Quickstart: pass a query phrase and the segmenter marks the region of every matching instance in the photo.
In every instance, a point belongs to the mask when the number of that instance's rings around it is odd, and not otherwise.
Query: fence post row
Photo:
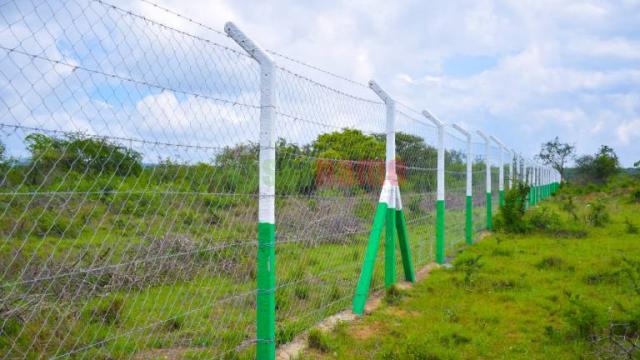
[[[250,39],[232,22],[226,22],[224,31],[260,65],[260,116],[259,157],[259,195],[257,273],[257,287],[256,358],[274,360],[275,356],[275,273],[275,192],[276,166],[274,128],[275,116],[275,90],[276,66],[270,56]]]
[[[275,216],[275,196],[276,162],[274,129],[276,101],[276,65],[268,54],[250,39],[231,21],[225,25],[225,32],[260,65],[260,111],[258,231],[256,310],[256,358],[260,360],[274,360],[276,347],[275,334],[275,251],[276,239]],[[385,288],[395,284],[395,237],[397,232],[405,279],[411,282],[416,281],[411,255],[405,216],[403,210],[396,168],[395,129],[395,101],[372,80],[368,85],[384,102],[386,110],[386,144],[385,177],[369,237],[363,265],[357,285],[353,302],[353,313],[362,316],[368,294],[383,227],[386,227],[385,238]],[[561,179],[558,173],[543,169],[531,163],[527,166],[523,157],[512,150],[513,158],[509,165],[509,188],[513,187],[513,179],[517,176],[531,185],[528,204],[533,206],[539,200],[554,193]],[[436,224],[436,262],[442,265],[445,261],[445,150],[444,138],[445,124],[425,110],[421,113],[438,128]],[[504,166],[503,151],[509,151],[504,144],[494,137],[477,130],[477,134],[485,141],[486,201],[487,229],[492,231],[492,198],[490,140],[494,141],[500,148],[499,188],[500,196],[500,206],[504,206]],[[472,160],[471,134],[456,124],[451,125],[466,137],[466,181],[465,236],[467,244],[472,244],[473,225]]]
[[[368,294],[380,240],[382,228],[386,226],[385,239],[385,287],[389,287],[395,284],[395,234],[397,230],[400,247],[404,273],[407,281],[415,282],[415,275],[411,258],[408,235],[400,194],[396,169],[395,136],[395,101],[374,81],[370,81],[369,86],[384,102],[386,109],[386,141],[385,178],[369,237],[363,265],[354,296],[352,309],[355,314],[362,316]]]
[[[472,213],[473,209],[472,190],[472,164],[473,162],[472,155],[471,134],[458,125],[452,123],[452,127],[462,133],[466,138],[466,189],[465,212],[465,236],[467,244],[473,244],[473,228]]]
[[[444,264],[445,260],[445,184],[445,164],[444,123],[439,120],[426,110],[422,110],[422,114],[435,125],[438,131],[437,166],[437,189],[436,212],[436,262],[439,264]]]

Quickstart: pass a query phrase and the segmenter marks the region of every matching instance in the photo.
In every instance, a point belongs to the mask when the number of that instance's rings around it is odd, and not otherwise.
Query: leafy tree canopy
[[[575,156],[575,146],[565,143],[561,143],[558,137],[554,137],[556,138],[543,144],[542,144],[540,152],[537,156],[545,165],[551,166],[560,173],[564,179],[564,171],[567,162]]]
[[[576,161],[578,174],[584,180],[602,183],[606,181],[611,176],[615,174],[619,171],[619,160],[613,149],[606,145],[602,145],[597,153],[593,155],[586,155],[579,157]]]
[[[54,168],[66,171],[75,169],[83,171],[88,170],[95,173],[114,174],[123,176],[139,174],[142,170],[142,155],[135,151],[101,138],[95,138],[82,135],[70,135],[63,138],[59,138],[39,133],[33,133],[26,137],[27,148],[31,153],[32,162],[43,169],[50,169]]]

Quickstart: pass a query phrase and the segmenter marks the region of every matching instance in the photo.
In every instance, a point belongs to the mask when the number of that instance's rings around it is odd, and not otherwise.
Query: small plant
[[[294,294],[298,300],[305,300],[309,298],[309,290],[308,286],[304,285],[300,285],[294,288]]]
[[[309,331],[308,340],[308,344],[309,348],[317,350],[324,353],[331,351],[331,346],[330,341],[328,337],[325,333],[318,329],[313,329]]]
[[[530,215],[529,220],[530,224],[535,228],[541,230],[547,231],[561,228],[560,218],[559,220],[559,214],[546,207],[541,207],[533,210]]]
[[[464,274],[464,284],[468,287],[472,285],[475,279],[475,275],[482,266],[480,260],[482,255],[476,255],[469,253],[464,253],[455,260],[454,264],[455,268],[461,270]]]
[[[640,229],[639,230],[638,226],[633,223],[628,219],[626,219],[625,222],[625,230],[627,234],[638,234]]]
[[[569,298],[569,305],[564,314],[564,318],[571,327],[573,335],[581,339],[589,340],[593,340],[596,338],[601,322],[600,315],[596,309],[592,305],[585,302],[579,295],[567,294]]]
[[[565,263],[565,262],[562,258],[555,256],[544,257],[540,262],[538,262],[535,267],[541,270],[546,269],[559,270],[564,268],[566,264]]]
[[[597,227],[602,227],[610,222],[610,216],[607,210],[605,205],[600,201],[598,201],[588,205],[590,210],[587,216],[587,220],[590,225]]]
[[[386,289],[385,294],[383,301],[387,304],[391,305],[395,305],[399,304],[402,298],[406,294],[395,285]]]
[[[561,206],[562,210],[563,210],[572,216],[574,220],[578,220],[578,216],[576,212],[577,208],[573,200],[573,197],[569,195],[563,202],[562,200]]]
[[[631,201],[635,203],[640,203],[640,188],[637,188],[632,192],[631,197]]]
[[[514,186],[514,187],[506,192],[505,197],[504,205],[500,210],[496,218],[495,225],[496,229],[511,233],[523,233],[527,231],[527,225],[524,220],[526,199],[530,189],[530,187],[524,183],[518,181]]]
[[[123,306],[124,306],[124,302],[122,298],[117,296],[109,296],[104,298],[100,299],[90,312],[90,320],[94,322],[106,324],[113,324],[119,321]]]

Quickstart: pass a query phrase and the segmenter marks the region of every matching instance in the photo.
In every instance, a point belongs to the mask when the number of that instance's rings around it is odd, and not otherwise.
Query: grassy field
[[[455,260],[452,269],[440,268],[410,290],[397,294],[387,293],[383,306],[371,314],[352,323],[342,323],[330,334],[312,330],[308,349],[300,358],[381,359],[509,359],[640,358],[640,243],[637,194],[633,197],[629,189],[572,196],[565,191],[534,209],[530,209],[526,216],[532,227],[527,234],[496,233],[465,249]]]

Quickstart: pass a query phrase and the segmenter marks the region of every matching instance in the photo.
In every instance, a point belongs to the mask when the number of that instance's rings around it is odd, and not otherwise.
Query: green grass
[[[454,359],[491,358],[511,359],[552,358],[560,359],[583,358],[623,358],[622,351],[609,340],[609,336],[639,338],[640,332],[640,237],[629,230],[627,222],[637,218],[638,204],[630,202],[626,193],[592,194],[573,199],[577,207],[578,223],[587,223],[595,201],[604,204],[610,216],[609,222],[601,226],[583,225],[587,231],[586,237],[573,237],[557,230],[534,230],[526,235],[494,234],[467,248],[455,259],[453,269],[438,269],[411,290],[401,300],[386,303],[372,314],[352,323],[340,325],[325,341],[331,352],[307,351],[301,358],[378,359]],[[573,216],[561,210],[566,197],[561,195],[541,205],[558,216],[563,226],[573,227]],[[632,358],[640,358],[637,351]]]

